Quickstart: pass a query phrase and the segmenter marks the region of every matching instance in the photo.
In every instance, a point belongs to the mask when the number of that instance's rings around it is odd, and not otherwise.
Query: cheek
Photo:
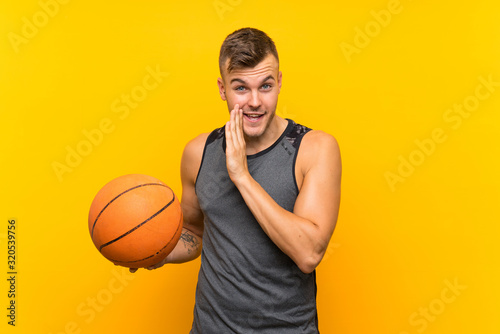
[[[247,104],[248,100],[246,96],[240,95],[231,94],[227,99],[229,106],[230,106],[232,110],[236,104],[239,104],[240,108],[244,107]]]
[[[272,111],[276,108],[278,99],[278,95],[276,94],[269,94],[264,101],[267,110]]]

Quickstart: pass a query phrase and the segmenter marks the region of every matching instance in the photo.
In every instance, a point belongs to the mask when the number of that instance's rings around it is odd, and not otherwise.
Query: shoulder
[[[181,162],[181,176],[192,181],[194,183],[197,174],[202,160],[204,148],[210,133],[203,133],[190,140],[186,145],[183,152]]]
[[[221,127],[216,129],[209,133],[203,133],[192,139],[186,144],[184,151],[188,153],[202,154],[205,146],[210,143],[214,141],[223,137],[224,135],[224,131],[225,127]]]
[[[182,155],[181,164],[181,175],[184,175],[190,179],[195,179],[201,165],[205,148],[209,144],[214,141],[223,137],[225,128],[224,126],[211,131],[213,132],[199,134],[199,135],[192,139],[186,144]]]
[[[334,136],[323,131],[319,130],[311,130],[305,134],[302,141],[302,145],[305,145],[311,147],[319,146],[318,149],[324,149],[329,150],[327,149],[339,150],[338,142]]]
[[[302,140],[297,163],[298,162],[304,174],[314,166],[320,163],[327,163],[333,165],[332,167],[340,167],[340,149],[336,138],[330,134],[320,130],[311,130],[304,135]]]
[[[208,137],[209,137],[210,133],[202,133],[197,136],[189,141],[186,145],[184,149],[184,153],[187,153],[191,155],[193,154],[196,155],[196,153],[202,154],[204,147]]]

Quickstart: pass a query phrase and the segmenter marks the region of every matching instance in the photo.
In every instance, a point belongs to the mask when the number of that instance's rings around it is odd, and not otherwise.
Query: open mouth
[[[250,122],[257,122],[263,118],[264,114],[258,114],[248,113],[244,113],[244,118],[246,119]]]

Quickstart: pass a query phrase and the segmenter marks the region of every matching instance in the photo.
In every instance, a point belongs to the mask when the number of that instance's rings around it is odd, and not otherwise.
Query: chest
[[[248,168],[251,175],[270,196],[281,206],[289,211],[293,211],[293,207],[298,193],[296,184],[295,167],[295,155],[292,147],[283,140],[283,145],[279,144],[271,151],[261,156],[252,157],[247,160]],[[201,209],[206,213],[216,210],[221,210],[221,206],[236,207],[240,206],[244,202],[240,195],[238,190],[229,177],[227,171],[225,154],[221,146],[216,143],[207,147],[204,158],[196,184],[196,190]]]

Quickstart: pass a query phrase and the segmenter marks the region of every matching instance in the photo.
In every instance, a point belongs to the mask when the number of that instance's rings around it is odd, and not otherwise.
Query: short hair
[[[229,63],[227,68],[228,74],[235,69],[254,67],[264,59],[269,54],[273,54],[279,63],[279,59],[277,50],[275,45],[271,38],[267,34],[260,30],[247,27],[235,31],[226,37],[220,49],[219,62],[221,77],[227,60],[229,58]]]

